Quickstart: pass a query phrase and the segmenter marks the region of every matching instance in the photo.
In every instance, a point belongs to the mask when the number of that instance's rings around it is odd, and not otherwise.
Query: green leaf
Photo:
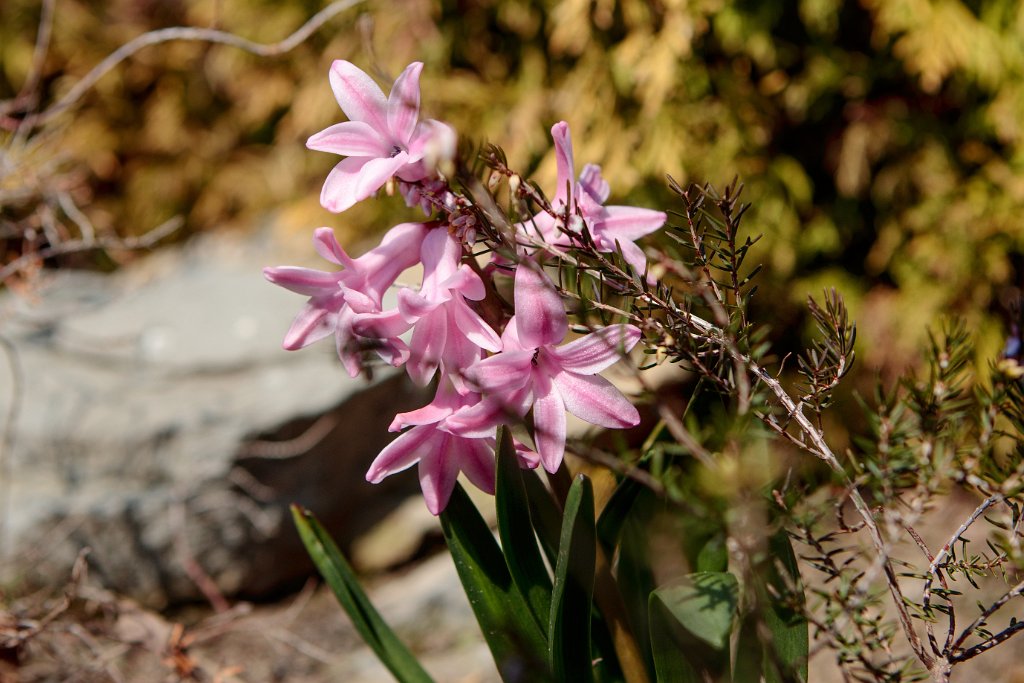
[[[767,683],[787,683],[808,680],[809,638],[809,625],[804,613],[805,602],[795,554],[789,537],[785,530],[780,530],[769,539],[769,556],[770,566],[761,575],[767,576],[766,583],[773,586],[775,595],[790,596],[796,589],[798,604],[787,604],[772,596],[764,584],[757,585],[759,603],[765,605],[764,620],[772,636],[771,650],[766,651],[766,664],[765,675]]]
[[[573,683],[585,683],[593,680],[591,649],[591,610],[594,586],[596,554],[596,537],[593,492],[589,479],[579,474],[571,485],[566,500],[553,589],[549,632],[549,663],[557,681]]]
[[[736,615],[738,599],[738,582],[735,576],[726,572],[697,572],[683,577],[675,582],[658,588],[653,595],[676,621],[689,633],[720,651],[726,648]]]
[[[649,612],[649,629],[651,650],[653,657],[656,680],[660,683],[702,683],[696,671],[685,658],[684,651],[672,636],[672,625],[674,619],[652,592],[650,599]]]
[[[728,566],[728,553],[723,535],[717,534],[707,540],[701,549],[698,555],[696,565],[697,570],[703,572],[722,572],[726,570]]]
[[[552,568],[556,565],[561,532],[562,516],[562,511],[552,495],[534,470],[521,471],[521,475],[528,497],[531,520],[542,548]]]
[[[399,682],[406,683],[432,683],[431,678],[411,653],[382,619],[361,588],[353,571],[329,535],[310,512],[292,504],[292,515],[301,538],[315,565],[353,622],[359,634]]]
[[[526,600],[513,581],[504,557],[489,528],[461,486],[457,484],[448,505],[440,516],[442,530],[463,586],[503,681],[550,681],[551,676],[546,664],[547,644],[543,633],[536,623]]]
[[[613,555],[623,527],[636,499],[644,487],[634,479],[627,477],[619,483],[603,509],[597,523],[597,536],[609,557]]]
[[[648,631],[651,620],[649,613],[649,599],[656,586],[651,565],[652,554],[649,541],[649,533],[655,521],[655,509],[658,504],[655,494],[645,486],[639,493],[625,522],[620,538],[616,577],[629,617],[629,623],[638,643],[642,644],[650,642],[651,636]],[[652,676],[654,664],[650,649],[641,645],[647,659],[646,663]]]
[[[496,507],[499,535],[508,569],[515,584],[525,597],[539,629],[546,631],[551,609],[552,582],[539,550],[531,521],[530,507],[522,473],[509,430],[504,427],[499,429],[497,451]]]

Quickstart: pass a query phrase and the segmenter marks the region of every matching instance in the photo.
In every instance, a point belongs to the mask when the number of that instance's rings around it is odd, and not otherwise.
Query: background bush
[[[860,386],[914,364],[927,325],[943,314],[962,316],[979,336],[979,354],[990,358],[1002,344],[1001,309],[1017,294],[1024,249],[1024,139],[1024,7],[1011,0],[964,2],[956,0],[808,0],[780,4],[711,0],[642,2],[606,0],[400,0],[356,6],[283,58],[262,59],[228,47],[178,43],[149,48],[105,78],[78,108],[47,129],[28,152],[8,149],[2,186],[65,182],[98,228],[137,235],[176,214],[187,218],[181,236],[214,229],[255,229],[273,212],[284,235],[304,245],[309,228],[330,223],[353,242],[410,215],[397,201],[364,205],[336,219],[316,203],[321,181],[337,157],[304,150],[305,137],[342,118],[325,79],[332,59],[347,58],[388,80],[414,58],[426,62],[423,91],[426,112],[505,148],[511,164],[549,187],[555,176],[548,128],[560,118],[571,123],[579,162],[602,163],[617,202],[677,208],[663,178],[722,184],[738,175],[753,206],[747,227],[766,236],[754,257],[767,265],[758,300],[781,338],[807,327],[801,305],[807,295],[834,284],[843,292],[860,327]],[[322,6],[314,2],[93,0],[59,0],[44,81],[44,100],[60,94],[114,48],[145,30],[174,25],[217,26],[265,43],[281,39]],[[39,8],[33,0],[9,0],[0,7],[0,99],[19,89],[31,59]],[[0,218],[17,218],[18,205],[0,205]],[[5,239],[5,259],[18,253],[17,240]]]

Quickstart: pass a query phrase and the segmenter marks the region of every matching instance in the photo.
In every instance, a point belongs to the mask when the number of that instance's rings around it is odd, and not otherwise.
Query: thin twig
[[[996,612],[1012,599],[1024,593],[1024,580],[1022,580],[981,613],[973,622],[966,627],[951,647],[950,653],[954,653],[962,647],[964,642]],[[1008,639],[1024,628],[1024,621],[1017,621],[999,633],[991,636],[981,643],[959,654],[949,657],[950,663],[959,663],[972,658]]]
[[[179,229],[185,223],[181,216],[175,217],[159,225],[139,237],[121,238],[117,236],[63,241],[40,250],[23,254],[0,269],[0,283],[41,260],[62,255],[100,249],[111,249],[134,250],[150,248],[162,239]]]
[[[940,649],[935,638],[933,621],[929,619],[926,623],[926,631],[932,651],[937,657],[942,657],[944,651],[949,645],[955,631],[955,608],[952,601],[947,597],[948,608],[947,631],[947,639],[945,645]],[[923,609],[926,616],[930,616],[930,594],[931,578],[937,575],[945,591],[949,590],[948,582],[940,571],[935,574],[930,574],[926,582],[923,601]],[[931,565],[935,567],[935,560],[922,538],[910,524],[905,524],[904,527]]]
[[[38,114],[24,118],[21,124],[29,128],[35,128],[53,119],[73,105],[104,76],[119,64],[144,48],[171,41],[188,41],[221,44],[238,48],[261,57],[279,56],[295,48],[333,17],[364,1],[360,0],[337,0],[312,17],[297,30],[281,41],[270,44],[258,43],[225,31],[204,28],[186,27],[174,27],[147,32],[126,43],[109,55],[94,67],[57,102]]]
[[[922,605],[927,615],[930,609],[932,586],[935,578],[940,578],[945,588],[945,580],[942,576],[942,570],[946,565],[946,559],[950,551],[975,522],[992,506],[1006,500],[1002,494],[994,494],[984,500],[960,526],[931,561],[925,581],[922,593]],[[952,643],[955,629],[955,621],[953,621],[953,607],[950,603],[950,625],[946,640],[941,652],[936,651],[936,654],[949,656],[951,645],[956,649],[956,645]],[[929,623],[929,637],[931,638],[931,627]],[[933,642],[933,650],[935,646]]]

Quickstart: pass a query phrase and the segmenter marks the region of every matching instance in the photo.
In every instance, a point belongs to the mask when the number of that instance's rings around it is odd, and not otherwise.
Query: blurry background
[[[760,2],[568,0],[564,2],[408,0],[364,3],[337,18],[289,55],[266,60],[223,46],[177,43],[148,48],[109,75],[24,158],[6,158],[2,190],[61,178],[98,228],[137,235],[178,214],[186,220],[176,239],[211,230],[251,230],[273,211],[278,227],[302,243],[311,228],[328,223],[355,241],[409,215],[398,202],[368,203],[335,218],[317,206],[319,184],[338,158],[303,149],[307,136],[342,118],[325,78],[332,59],[349,58],[388,83],[410,60],[424,60],[423,99],[426,114],[449,121],[462,133],[503,146],[513,165],[545,182],[554,178],[548,128],[560,118],[571,123],[579,163],[602,163],[617,201],[673,208],[663,177],[721,184],[739,176],[753,205],[748,229],[766,234],[760,254],[767,267],[761,290],[780,331],[792,324],[806,295],[836,285],[847,296],[862,330],[861,370],[891,375],[911,363],[927,326],[940,312],[965,316],[979,332],[987,356],[1000,346],[996,312],[1019,277],[1024,231],[1020,218],[1024,197],[1024,10],[1015,0],[893,0]],[[42,85],[45,101],[60,93],[114,48],[145,30],[179,24],[220,27],[259,41],[278,41],[321,7],[319,2],[60,0]],[[40,6],[33,0],[7,0],[0,9],[0,98],[18,91],[32,58]],[[8,200],[0,206],[0,218],[9,220],[25,209]],[[7,260],[24,248],[16,238],[2,243]],[[105,267],[108,260],[94,253],[88,265]]]

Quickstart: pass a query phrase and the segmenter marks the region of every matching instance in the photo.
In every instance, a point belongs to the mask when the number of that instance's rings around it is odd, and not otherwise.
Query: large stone
[[[328,341],[294,354],[281,350],[280,340],[304,299],[264,282],[261,267],[282,262],[266,242],[223,235],[203,238],[180,250],[161,253],[109,276],[75,272],[48,272],[30,295],[0,295],[0,331],[13,349],[0,369],[0,416],[13,415],[14,423],[6,426],[10,445],[0,462],[0,570],[5,581],[53,584],[63,581],[80,547],[92,547],[91,565],[108,587],[151,605],[199,598],[207,576],[222,593],[265,596],[308,572],[308,563],[292,527],[287,507],[292,501],[312,508],[346,544],[416,487],[415,477],[393,478],[374,488],[363,480],[368,463],[391,437],[386,428],[394,414],[425,402],[399,373],[381,373],[375,382],[347,377]]]

